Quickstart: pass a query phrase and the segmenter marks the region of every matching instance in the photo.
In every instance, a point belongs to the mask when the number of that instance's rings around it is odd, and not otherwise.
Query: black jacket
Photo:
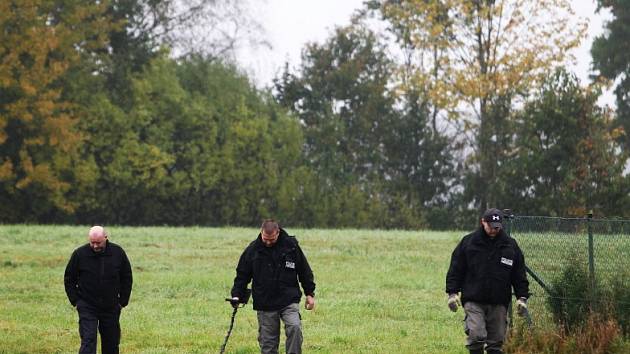
[[[446,278],[446,290],[448,294],[462,292],[462,303],[469,301],[491,304],[509,304],[513,287],[516,298],[529,297],[529,285],[526,275],[524,257],[516,241],[502,230],[492,241],[481,226],[477,231],[465,236],[452,253],[451,262]]]
[[[290,236],[281,228],[277,242],[271,247],[267,247],[263,244],[260,233],[257,239],[251,242],[241,255],[236,271],[236,275],[231,293],[233,297],[243,298],[248,284],[252,280],[252,287],[253,309],[264,311],[277,311],[293,303],[299,303],[302,295],[298,283],[298,279],[306,295],[314,296],[315,286],[313,274],[308,262],[295,237]]]
[[[80,299],[98,308],[107,310],[116,308],[117,304],[123,307],[128,304],[132,287],[132,270],[127,256],[121,247],[108,241],[103,252],[97,253],[92,250],[89,244],[77,248],[73,253],[66,267],[64,278],[64,283],[67,296],[73,307]]]

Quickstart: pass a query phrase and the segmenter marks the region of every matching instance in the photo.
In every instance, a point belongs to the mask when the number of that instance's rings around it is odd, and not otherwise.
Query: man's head
[[[496,208],[492,208],[487,210],[482,214],[481,223],[487,235],[491,237],[495,237],[500,231],[503,227],[502,223],[504,217],[503,212]]]
[[[261,228],[261,239],[263,243],[266,247],[270,247],[274,246],[278,239],[279,233],[279,225],[274,219],[268,219],[263,221]]]
[[[94,252],[98,253],[102,252],[105,248],[107,240],[107,233],[105,229],[101,226],[94,226],[89,229],[88,235],[89,243],[91,248]]]

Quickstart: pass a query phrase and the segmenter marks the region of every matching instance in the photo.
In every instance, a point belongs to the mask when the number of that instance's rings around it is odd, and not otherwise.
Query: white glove
[[[461,305],[459,297],[457,294],[449,294],[448,302],[447,303],[449,308],[452,312],[456,312],[458,310],[458,306],[460,306]]]
[[[516,302],[517,314],[522,317],[523,316],[527,313],[527,299],[523,297],[522,297],[518,299],[517,300]]]

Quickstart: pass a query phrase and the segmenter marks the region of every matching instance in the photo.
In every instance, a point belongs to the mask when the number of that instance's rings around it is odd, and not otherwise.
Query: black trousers
[[[116,308],[108,310],[100,309],[81,300],[79,300],[76,307],[79,315],[79,332],[81,340],[81,346],[79,350],[79,354],[96,354],[97,336],[97,329],[101,336],[101,350],[102,354],[118,354],[121,334],[119,321],[120,315],[120,308]]]

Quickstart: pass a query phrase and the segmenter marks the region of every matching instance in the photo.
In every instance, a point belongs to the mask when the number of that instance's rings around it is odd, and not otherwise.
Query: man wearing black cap
[[[481,220],[480,228],[464,237],[453,251],[450,265],[446,278],[446,291],[448,295],[448,306],[451,311],[456,312],[460,303],[459,293],[461,293],[461,300],[465,313],[465,332],[467,336],[466,345],[471,354],[483,354],[484,348],[488,354],[501,354],[507,324],[507,308],[511,299],[512,287],[517,299],[517,313],[522,316],[527,311],[527,299],[529,295],[528,282],[525,270],[524,257],[516,241],[505,233],[503,229],[504,214],[498,209],[485,210]]]

